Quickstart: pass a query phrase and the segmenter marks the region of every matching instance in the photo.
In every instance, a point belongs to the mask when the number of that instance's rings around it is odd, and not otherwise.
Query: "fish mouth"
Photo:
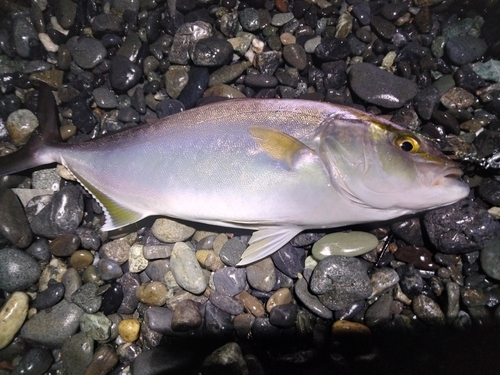
[[[445,169],[440,173],[438,178],[434,181],[433,185],[445,185],[451,183],[452,180],[459,181],[460,181],[461,176],[463,175],[463,171],[460,168],[456,167],[449,167]]]

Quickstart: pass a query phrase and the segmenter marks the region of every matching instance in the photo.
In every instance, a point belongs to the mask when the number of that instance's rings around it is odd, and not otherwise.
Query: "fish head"
[[[468,184],[460,180],[462,172],[458,165],[442,153],[433,141],[388,121],[353,110],[349,117],[332,117],[325,121],[319,136],[319,148],[321,157],[326,165],[333,185],[341,194],[343,198],[358,206],[380,214],[380,221],[391,218],[451,204],[467,196],[469,192]]]

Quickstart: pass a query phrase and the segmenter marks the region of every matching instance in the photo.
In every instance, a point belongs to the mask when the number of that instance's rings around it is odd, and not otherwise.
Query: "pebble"
[[[194,64],[198,66],[209,67],[215,67],[222,66],[230,62],[232,58],[233,50],[232,45],[224,39],[220,39],[215,37],[200,39],[195,43],[191,54],[191,58]]]
[[[257,262],[248,265],[246,269],[248,282],[253,288],[263,292],[267,292],[271,291],[276,283],[276,275],[274,266],[273,261],[269,258],[265,258]]]
[[[64,344],[61,349],[61,360],[66,372],[77,375],[84,375],[86,370],[92,359],[94,348],[94,343],[91,337],[90,337],[81,331],[73,336],[67,341]]]
[[[210,294],[209,299],[212,304],[219,309],[228,313],[232,315],[238,315],[244,312],[244,306],[239,300],[235,298],[221,293],[217,291],[212,291]]]
[[[224,267],[224,263],[220,259],[220,258],[214,251],[210,250],[197,250],[195,255],[200,264],[206,269],[211,271],[215,271]]]
[[[162,218],[155,220],[155,221],[151,229],[154,236],[159,240],[163,242],[170,243],[180,242],[184,241],[188,239],[194,234],[195,230],[194,228],[185,225],[169,219]]]
[[[122,287],[123,295],[122,302],[118,310],[118,313],[123,314],[132,314],[138,306],[139,301],[136,295],[136,291],[140,285],[140,282],[138,276],[127,272],[120,278],[120,282]]]
[[[459,66],[474,62],[482,56],[486,51],[487,45],[482,39],[468,35],[462,35],[460,36],[456,36],[448,39],[445,45],[445,51],[452,63]]]
[[[492,205],[496,206],[500,206],[500,181],[492,178],[483,178],[481,182],[477,191],[479,196],[484,200]]]
[[[316,47],[314,51],[314,55],[319,59],[323,61],[335,61],[343,59],[347,57],[350,53],[349,44],[345,39],[335,38],[330,38],[328,39],[322,39],[320,43]]]
[[[358,335],[367,335],[371,334],[370,328],[363,324],[357,322],[353,322],[346,320],[338,320],[333,323],[332,328],[332,333],[336,336],[342,336],[347,335],[345,336]]]
[[[371,276],[370,281],[372,288],[372,294],[368,298],[370,299],[375,298],[394,286],[399,282],[399,276],[395,270],[391,268],[384,267],[375,270]]]
[[[312,256],[319,261],[325,257],[333,255],[352,256],[352,257],[364,254],[371,251],[377,247],[378,243],[377,237],[369,233],[356,231],[352,231],[348,232],[339,232],[328,234],[314,244],[312,250]]]
[[[446,317],[451,321],[457,318],[460,310],[460,286],[453,282],[447,282],[446,285],[447,304],[446,313]]]
[[[236,266],[241,259],[241,257],[246,248],[245,244],[241,240],[237,238],[231,238],[225,242],[220,251],[220,257],[223,262],[227,265],[232,267]]]
[[[312,312],[316,315],[324,319],[332,319],[333,315],[332,311],[327,308],[326,306],[321,303],[317,296],[314,295],[309,292],[309,288],[306,280],[302,277],[297,280],[294,287],[294,292],[297,298]]]
[[[207,284],[201,268],[196,258],[194,251],[187,245],[181,242],[177,242],[173,248],[170,261],[171,270],[177,283],[184,289],[194,294],[199,294],[203,293],[207,286]]]
[[[109,76],[111,86],[115,89],[119,91],[125,91],[131,88],[139,82],[142,76],[142,69],[137,65],[124,56],[117,55],[112,58],[110,67]]]
[[[481,78],[488,81],[500,82],[500,61],[492,59],[484,63],[480,62],[475,63],[471,65],[472,70]]]
[[[141,326],[138,320],[133,318],[123,319],[119,324],[118,329],[120,337],[124,339],[127,342],[132,342],[136,341],[139,337],[140,330]]]
[[[171,322],[171,326],[172,330],[179,332],[188,331],[196,328],[200,326],[203,320],[198,303],[188,299],[179,302],[173,311]]]
[[[52,240],[49,246],[49,250],[54,256],[61,257],[69,257],[80,247],[81,243],[80,238],[73,234],[63,234],[58,236],[53,240]]]
[[[32,241],[32,235],[29,223],[22,205],[14,193],[9,189],[0,189],[0,212],[2,212],[2,219],[0,222],[0,235],[9,241],[14,247],[24,248],[28,247]]]
[[[160,259],[158,260],[150,261],[145,271],[147,276],[154,281],[164,281],[166,275],[170,270],[170,264],[169,260],[165,259]]]
[[[94,38],[88,37],[82,37],[74,44],[69,45],[69,49],[73,58],[74,62],[79,66],[84,69],[91,69],[95,67],[103,61],[107,56],[107,51],[103,46],[101,41]]]
[[[25,340],[32,343],[45,346],[51,348],[59,348],[78,330],[80,320],[84,313],[78,306],[63,299],[63,300],[51,308],[38,313],[26,322],[21,329],[20,336]]]
[[[78,270],[81,270],[86,268],[92,264],[94,259],[94,258],[91,252],[87,250],[77,250],[71,255],[70,259],[70,263],[72,267]]]
[[[61,279],[61,282],[64,286],[65,291],[64,294],[64,298],[69,302],[71,302],[71,296],[75,291],[81,287],[82,283],[82,279],[78,271],[74,268],[69,268],[64,274]]]
[[[163,306],[166,302],[168,289],[162,282],[153,281],[148,283],[142,284],[136,288],[136,296],[139,301],[147,305],[152,306]]]
[[[102,297],[101,310],[105,315],[109,315],[117,312],[123,300],[123,288],[119,283],[115,282],[111,282],[107,290],[102,293]]]
[[[285,288],[280,288],[275,292],[273,293],[266,303],[266,309],[269,313],[277,306],[288,304],[289,304],[293,301],[292,295],[289,289]]]
[[[415,83],[403,78],[390,73],[371,64],[365,63],[360,63],[352,66],[349,75],[350,84],[353,90],[359,97],[368,102],[386,108],[399,108],[414,98],[418,92],[418,87]],[[366,85],[366,81],[375,81],[380,83],[376,85]]]
[[[129,267],[129,272],[134,273],[138,273],[146,269],[148,265],[148,260],[144,258],[143,253],[143,245],[139,244],[135,244],[130,247],[128,263]]]
[[[110,259],[102,259],[98,262],[97,269],[98,274],[102,280],[110,280],[118,278],[123,275],[123,271],[119,265],[119,264],[114,261]],[[89,266],[86,270],[90,270]]]
[[[93,374],[100,375],[104,375],[110,372],[113,367],[119,362],[119,358],[116,352],[111,345],[100,345],[95,352],[92,358],[91,362],[87,368],[85,375],[89,375]]]
[[[113,91],[112,91],[104,87],[100,87],[93,90],[92,94],[95,102],[98,107],[104,109],[113,109],[117,107],[118,103],[116,96]]]
[[[367,326],[373,329],[375,327],[385,323],[389,322],[391,318],[391,309],[393,300],[390,294],[386,293],[380,296],[366,311],[364,317],[364,321]]]
[[[14,46],[17,53],[20,57],[24,58],[28,58],[30,55],[30,40],[38,41],[38,34],[30,21],[29,17],[25,14],[19,13],[12,20],[12,37]]]
[[[440,267],[432,261],[433,255],[429,250],[424,247],[414,246],[402,246],[397,249],[393,254],[396,259],[404,262],[413,264],[417,268],[425,270],[436,270]]]
[[[71,301],[75,304],[81,308],[87,313],[91,314],[97,312],[101,308],[102,300],[101,296],[98,293],[98,285],[94,283],[86,283],[73,293],[71,297]]]
[[[485,273],[490,277],[497,280],[500,280],[500,237],[497,236],[494,240],[491,241],[488,245],[484,247],[480,253],[480,260],[481,266]]]
[[[146,245],[143,249],[143,254],[145,258],[149,261],[158,259],[162,259],[170,257],[173,247],[168,245]]]
[[[427,212],[424,216],[423,222],[430,240],[435,247],[441,252],[447,254],[462,254],[479,250],[483,248],[496,237],[500,229],[500,224],[483,208],[473,201],[465,199],[451,205]]]
[[[231,314],[219,309],[209,302],[206,303],[205,309],[204,332],[210,336],[219,337],[226,337],[231,335],[233,330],[233,324]]]
[[[261,301],[247,292],[248,291],[243,291],[235,297],[240,301],[241,301],[246,311],[256,317],[262,316],[266,313],[263,305]]]
[[[441,102],[446,108],[451,109],[466,109],[474,104],[475,100],[474,96],[464,89],[459,87],[454,87],[446,92],[441,98]]]
[[[135,375],[148,375],[173,373],[186,374],[192,372],[197,364],[195,351],[187,350],[183,347],[177,348],[170,346],[165,347],[159,346],[143,352],[137,355],[131,365],[131,373]]]
[[[283,59],[290,65],[300,70],[306,69],[307,64],[307,57],[306,53],[304,49],[301,45],[297,44],[288,44],[283,47]]]
[[[0,350],[5,348],[13,339],[23,324],[27,316],[29,304],[29,299],[28,295],[22,292],[14,292],[7,300],[0,310]]]
[[[102,341],[108,340],[110,336],[112,323],[102,312],[99,312],[94,314],[88,314],[84,313],[81,319],[80,324],[80,330],[90,336],[93,340]]]
[[[299,274],[303,272],[305,261],[305,253],[303,249],[295,247],[288,243],[279,250],[272,254],[271,258],[275,264],[276,268],[287,276],[293,278],[297,278]]]
[[[30,256],[21,250],[10,248],[5,248],[0,250],[0,289],[1,289],[7,292],[14,292],[19,290],[23,290],[38,282],[41,274],[41,269],[37,262]]]
[[[413,299],[412,304],[412,308],[415,313],[417,317],[425,323],[431,325],[443,325],[446,320],[445,316],[441,309],[437,303],[427,296],[420,294]]]
[[[5,125],[7,131],[13,144],[17,147],[19,147],[26,144],[31,136],[33,132],[38,126],[38,120],[36,116],[30,110],[26,109],[19,109],[19,110],[12,112],[7,118]]]
[[[49,244],[48,240],[44,238],[41,238],[34,241],[26,250],[26,254],[32,256],[35,260],[40,261],[49,262],[52,256],[49,250]]]
[[[25,354],[23,356],[20,362],[17,364],[12,372],[12,375],[41,375],[46,373],[49,369],[52,364],[53,360],[52,353],[47,349],[41,348],[35,347],[37,348],[32,348]]]
[[[203,372],[210,373],[239,374],[249,374],[247,363],[244,358],[240,346],[234,342],[230,342],[217,349],[205,358],[201,366]]]
[[[421,224],[419,218],[412,218],[404,221],[398,222],[393,223],[390,227],[395,236],[396,236],[411,245],[424,247],[424,243]]]
[[[52,307],[63,299],[66,291],[64,284],[59,282],[50,282],[47,288],[43,291],[38,293],[35,298],[31,304],[31,307],[39,310],[43,310]]]
[[[337,310],[345,307],[355,301],[369,297],[373,291],[364,265],[359,259],[345,256],[330,256],[320,261],[312,273],[310,284],[310,288],[313,293],[317,294],[322,304],[332,310]]]
[[[296,325],[296,321],[298,309],[296,304],[284,304],[276,306],[270,311],[269,320],[272,325],[282,328],[287,328],[292,327]]]
[[[214,285],[217,291],[221,293],[232,297],[238,294],[243,291],[246,285],[246,272],[245,268],[226,267],[215,271],[213,275],[213,279]]]

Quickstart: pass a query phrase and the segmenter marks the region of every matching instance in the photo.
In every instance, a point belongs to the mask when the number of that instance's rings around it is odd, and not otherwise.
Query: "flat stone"
[[[0,289],[8,292],[12,292],[25,289],[39,281],[41,270],[39,265],[31,256],[20,250],[11,248],[5,248],[0,250]]]
[[[86,283],[73,293],[71,297],[71,301],[81,308],[87,313],[91,314],[96,312],[100,309],[102,302],[102,297],[98,293],[98,285],[94,283]]]
[[[162,242],[171,243],[179,242],[184,241],[190,238],[194,233],[195,229],[175,221],[164,218],[160,218],[155,221],[151,229],[154,236]]]
[[[61,361],[67,373],[78,375],[84,375],[92,360],[94,348],[94,340],[84,332],[79,332],[73,336],[67,341],[64,344],[61,349]]]
[[[257,262],[248,265],[246,269],[247,273],[247,279],[249,284],[254,288],[260,291],[264,292],[268,292],[272,290],[276,282],[276,275],[273,261],[269,258],[265,258]]]
[[[93,314],[88,314],[84,313],[80,321],[80,330],[90,336],[93,340],[102,341],[108,340],[110,336],[111,332],[112,321],[105,316],[102,312],[100,312]]]
[[[194,251],[186,244],[182,242],[177,242],[174,246],[171,256],[170,262],[171,270],[177,283],[184,289],[194,294],[201,294],[206,289],[207,285],[203,272],[196,258]]]
[[[312,252],[313,257],[318,261],[328,256],[335,255],[352,256],[352,257],[361,255],[371,251],[377,247],[379,241],[373,234],[357,231],[352,231],[348,232],[339,232],[328,234],[322,238],[313,245]]]

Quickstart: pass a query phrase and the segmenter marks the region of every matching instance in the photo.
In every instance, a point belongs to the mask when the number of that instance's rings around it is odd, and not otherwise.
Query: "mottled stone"
[[[102,341],[108,340],[110,336],[111,332],[112,321],[105,316],[102,312],[98,312],[94,314],[88,314],[84,313],[80,321],[80,327],[81,331],[85,333],[95,340]]]
[[[148,265],[148,261],[143,255],[143,245],[139,244],[135,244],[130,247],[129,258],[129,272],[134,273],[138,273],[146,269]]]
[[[91,314],[96,312],[100,309],[102,302],[102,297],[98,293],[98,285],[94,283],[86,283],[73,293],[71,297],[71,301],[81,308],[87,313]]]
[[[136,296],[139,301],[147,305],[154,306],[162,306],[166,303],[167,297],[167,293],[168,289],[163,283],[154,281],[140,285],[136,290]]]
[[[25,323],[20,332],[20,336],[27,341],[52,348],[59,348],[78,330],[80,319],[85,312],[74,304],[63,300],[50,309],[42,311],[38,313]]]
[[[22,292],[14,292],[7,300],[0,310],[0,350],[5,348],[13,339],[23,324],[27,316],[29,304],[29,299],[28,295]]]
[[[414,297],[412,304],[412,308],[418,318],[427,324],[432,325],[442,325],[446,322],[445,316],[438,304],[430,298],[422,294]]]
[[[21,250],[10,248],[5,248],[0,251],[0,289],[8,292],[12,292],[25,289],[37,282],[41,274],[41,269],[37,262],[30,256]]]
[[[64,344],[61,349],[61,361],[66,372],[77,375],[84,375],[88,366],[92,359],[94,348],[94,343],[93,339],[83,332],[79,332],[70,338]]]
[[[310,283],[310,288],[313,293],[318,294],[318,297],[324,305],[333,310],[338,310],[357,300],[367,298],[372,292],[372,288],[365,267],[361,261],[356,258],[341,256],[332,256],[322,259],[313,271]]]
[[[230,342],[217,349],[205,358],[202,364],[202,371],[209,373],[215,372],[219,373],[248,375],[249,371],[241,350],[238,344],[234,342]]]
[[[103,258],[108,258],[114,261],[120,265],[124,264],[129,258],[129,254],[131,245],[133,245],[137,238],[137,233],[133,232],[122,238],[108,242],[102,245],[99,252]]]
[[[383,268],[377,269],[372,273],[370,281],[372,288],[372,293],[369,297],[370,299],[378,296],[388,289],[396,285],[399,281],[399,276],[395,270],[391,268]]]
[[[118,327],[119,335],[127,342],[132,342],[136,341],[139,337],[140,330],[141,326],[138,320],[133,318],[124,319],[120,322]]]
[[[162,242],[171,243],[179,242],[184,241],[191,237],[194,233],[195,229],[175,221],[164,218],[160,218],[155,221],[151,229],[154,236]]]
[[[237,238],[233,238],[228,240],[222,247],[220,251],[220,258],[226,265],[235,267],[241,259],[241,257],[246,248],[245,244],[241,240]]]
[[[191,300],[187,299],[179,302],[175,308],[173,312],[171,324],[172,330],[181,332],[190,330],[199,327],[202,323],[202,316],[199,307],[197,303]]]

